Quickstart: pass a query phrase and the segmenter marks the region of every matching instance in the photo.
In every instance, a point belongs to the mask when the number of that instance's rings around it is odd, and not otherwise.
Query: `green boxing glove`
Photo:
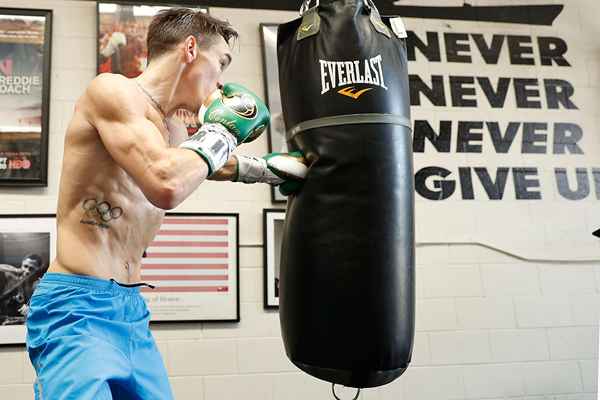
[[[179,147],[195,151],[206,163],[208,167],[208,176],[212,175],[224,165],[231,156],[237,145],[254,140],[266,129],[270,120],[270,114],[265,104],[255,95],[251,91],[238,84],[227,83],[223,88],[216,99],[212,101],[204,113],[203,124],[197,133],[181,143]]]
[[[270,153],[261,158],[250,156],[235,156],[237,159],[237,173],[236,182],[251,183],[267,183],[275,186],[279,186],[279,190],[285,197],[300,190],[308,171],[305,160],[301,152],[297,151],[289,153]]]
[[[213,101],[208,107],[204,115],[204,123],[218,123],[224,126],[236,137],[238,145],[242,143],[252,141],[262,134],[268,125],[270,120],[270,113],[263,101],[250,91],[241,85],[232,83],[226,83],[222,89],[222,96]]]

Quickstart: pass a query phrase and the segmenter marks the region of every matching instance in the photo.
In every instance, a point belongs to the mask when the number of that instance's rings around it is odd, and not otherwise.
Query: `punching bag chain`
[[[335,389],[336,384],[334,382],[332,385],[332,391],[333,395],[336,400],[341,400],[337,395]],[[355,396],[352,400],[356,400],[359,398],[361,391],[361,389],[359,388],[357,388],[357,392]]]
[[[307,11],[311,9],[310,5],[312,2],[312,0],[305,0],[302,5],[300,10],[300,14],[301,16],[305,14]],[[319,0],[315,0],[315,6],[312,8],[318,7],[319,5]]]

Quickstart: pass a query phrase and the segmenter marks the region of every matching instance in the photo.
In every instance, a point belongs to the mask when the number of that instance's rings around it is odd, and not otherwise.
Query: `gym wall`
[[[549,256],[569,260],[598,257],[591,239],[585,243],[585,251],[577,252],[577,232],[600,228],[600,202],[592,194],[574,206],[548,185],[549,195],[535,201],[517,200],[513,189],[503,200],[491,201],[479,185],[476,200],[460,199],[461,190],[441,204],[417,194],[417,241],[441,244],[417,247],[417,329],[412,366],[395,382],[382,388],[364,391],[361,400],[443,400],[512,399],[593,400],[597,399],[600,307],[600,263],[524,261],[507,253],[542,259],[544,246]],[[184,324],[152,327],[165,361],[177,399],[204,400],[290,400],[330,398],[330,386],[299,372],[284,355],[277,312],[263,311],[262,209],[274,207],[267,186],[206,182],[175,212],[236,212],[240,214],[240,252],[241,320],[239,324]],[[0,214],[55,213],[65,129],[75,102],[96,72],[96,3],[84,1],[44,0],[0,0],[0,7],[53,9],[52,67],[48,188],[0,189]],[[570,46],[566,58],[574,64],[568,71],[557,67],[556,77],[572,81],[581,104],[579,112],[564,114],[545,108],[525,111],[508,102],[506,109],[437,107],[423,99],[423,105],[413,108],[413,119],[428,120],[437,131],[440,120],[500,121],[505,130],[507,121],[554,121],[563,117],[585,127],[585,163],[575,158],[566,165],[600,168],[600,45],[599,2],[595,0],[547,1],[543,3],[567,4],[557,21],[543,33],[564,38]],[[296,17],[296,12],[210,8],[211,14],[230,20],[242,33],[226,80],[237,81],[262,94],[264,89],[259,23],[279,23]],[[499,65],[491,66],[475,55],[470,63],[452,63],[427,61],[418,49],[409,70],[431,84],[431,75],[510,77],[549,78],[554,72],[547,66],[526,67],[502,64],[508,55],[504,48]],[[0,348],[0,399],[33,399],[34,373],[23,347]],[[446,166],[456,178],[456,167],[537,165],[535,159],[511,153],[506,156],[460,153],[436,154],[428,142],[424,153],[415,154],[415,169],[431,166]],[[424,41],[427,32],[442,32],[485,33],[488,44],[492,33],[538,37],[535,26],[412,19],[406,18],[405,25]],[[517,220],[525,208],[550,218],[559,233],[552,232],[546,221],[533,218],[525,228],[507,223],[506,215]],[[262,155],[268,151],[266,135],[238,150],[245,154]],[[548,168],[562,166],[549,155],[543,162]],[[483,242],[506,252],[501,252],[471,242]],[[438,2],[445,5],[462,5],[459,0]],[[484,135],[483,146],[490,146],[489,135]],[[483,105],[487,100],[480,93],[476,99]],[[496,3],[519,4],[523,2],[503,0]],[[562,244],[551,241],[561,236],[565,239]],[[528,243],[537,250],[528,253]],[[501,213],[494,207],[501,201]]]

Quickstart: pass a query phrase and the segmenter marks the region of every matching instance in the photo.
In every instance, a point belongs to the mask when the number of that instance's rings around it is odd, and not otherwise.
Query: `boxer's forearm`
[[[5,264],[0,264],[0,272],[1,272],[20,273],[20,269],[17,268],[13,266]]]
[[[168,210],[176,207],[188,197],[206,178],[208,174],[208,167],[205,161],[197,154],[190,150],[175,148],[168,148],[161,158],[153,163],[149,171],[149,179],[140,183],[140,186],[148,199],[156,206],[162,209]]]
[[[218,170],[207,179],[208,167],[204,159],[193,152],[185,149],[172,148],[168,150],[168,157],[163,163],[158,163],[154,170],[154,174],[157,180],[163,183],[157,186],[162,188],[157,196],[162,198],[159,202],[152,202],[160,204],[160,208],[169,209],[174,208],[182,202],[206,179],[217,181],[231,181],[235,179],[237,175],[237,157],[231,157],[222,168]]]
[[[206,179],[217,181],[232,181],[236,179],[237,175],[237,159],[235,156],[231,156],[225,165],[218,170],[212,175]]]

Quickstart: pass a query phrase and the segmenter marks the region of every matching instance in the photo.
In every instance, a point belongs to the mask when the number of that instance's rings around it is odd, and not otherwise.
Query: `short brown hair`
[[[169,8],[159,12],[154,17],[149,25],[147,39],[148,61],[161,55],[173,48],[187,37],[191,35],[196,37],[200,45],[210,44],[211,37],[218,35],[222,36],[229,45],[232,39],[239,37],[237,31],[226,21],[220,20],[201,11],[194,10],[187,8]]]

